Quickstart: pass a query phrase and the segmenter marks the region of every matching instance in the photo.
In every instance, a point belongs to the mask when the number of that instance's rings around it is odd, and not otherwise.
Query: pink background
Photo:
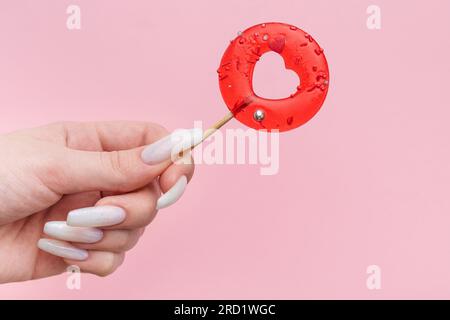
[[[146,119],[160,123],[171,129],[192,126],[195,119],[210,124],[226,112],[218,89],[216,69],[229,40],[235,37],[237,31],[260,22],[281,21],[296,25],[311,33],[325,49],[332,77],[329,94],[324,107],[313,120],[301,128],[281,135],[280,174],[261,177],[257,166],[198,166],[195,175],[184,196],[176,205],[162,211],[120,269],[107,279],[83,274],[81,291],[70,291],[65,287],[66,275],[31,282],[0,285],[0,298],[364,298],[450,298],[450,137],[449,59],[450,2],[446,0],[412,1],[363,0],[227,1],[54,1],[3,1],[0,5],[0,127],[3,132],[60,120]],[[366,8],[371,4],[380,5],[382,12],[382,30],[373,32],[366,27]],[[69,32],[66,27],[66,7],[78,3],[82,14],[82,30]],[[366,289],[366,266],[378,264],[382,271],[382,290]],[[267,88],[285,83],[268,79]],[[242,127],[236,120],[229,127]]]

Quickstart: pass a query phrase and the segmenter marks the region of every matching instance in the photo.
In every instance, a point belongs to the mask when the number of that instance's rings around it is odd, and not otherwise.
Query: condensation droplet
[[[268,34],[264,34],[262,38],[264,41],[267,41],[269,38]]]
[[[317,84],[315,84],[313,85],[307,89],[307,92],[311,92],[315,90],[315,89],[319,87]]]
[[[288,117],[286,121],[288,125],[292,125],[293,121],[293,116],[289,116],[291,117]]]
[[[251,50],[252,53],[259,57],[261,56],[260,51],[260,47],[259,45],[255,47]]]
[[[297,27],[293,26],[290,26],[290,30],[294,30],[293,31],[297,30]]]
[[[266,24],[264,23],[260,25],[262,26],[260,27],[265,28],[266,26]]]

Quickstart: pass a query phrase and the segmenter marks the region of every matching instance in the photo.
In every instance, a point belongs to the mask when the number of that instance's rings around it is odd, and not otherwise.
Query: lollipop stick
[[[234,117],[233,113],[232,112],[228,112],[223,118],[219,120],[211,126],[211,127],[204,131],[203,135],[202,140],[197,143],[191,147],[191,150],[195,148],[196,146],[200,144],[204,141],[209,137],[223,126]]]
[[[218,130],[228,122],[235,116],[232,112],[228,112],[223,118],[219,120],[215,123],[209,128],[203,132],[203,134],[202,139],[190,147],[178,153],[178,159],[183,158],[184,158],[185,154],[188,152],[192,151],[195,147],[199,145]],[[175,159],[169,159],[168,166],[173,160]]]

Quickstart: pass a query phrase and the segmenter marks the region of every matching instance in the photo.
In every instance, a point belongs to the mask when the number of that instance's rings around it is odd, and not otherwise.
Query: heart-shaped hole
[[[268,52],[263,54],[255,67],[253,75],[253,89],[256,95],[270,99],[277,99],[286,98],[297,91],[297,88],[300,84],[300,80],[298,76],[294,71],[286,69],[283,58],[278,54],[274,52]]]

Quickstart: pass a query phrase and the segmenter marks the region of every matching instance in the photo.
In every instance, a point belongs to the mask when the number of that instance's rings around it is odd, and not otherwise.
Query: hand
[[[105,123],[59,123],[0,136],[0,283],[27,280],[51,276],[64,272],[69,265],[78,265],[82,271],[104,276],[113,272],[123,261],[125,252],[135,245],[145,228],[155,217],[157,210],[174,202],[181,196],[188,180],[193,176],[194,164],[174,164],[167,160],[168,138],[164,139],[144,149],[144,145],[153,143],[169,133],[156,124],[132,122],[110,122]]]

